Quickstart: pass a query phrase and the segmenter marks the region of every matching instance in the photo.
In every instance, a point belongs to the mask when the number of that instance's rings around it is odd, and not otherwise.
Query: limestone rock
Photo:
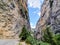
[[[51,0],[53,1],[49,0],[44,0],[44,1],[41,8],[41,16],[36,25],[36,31],[37,29],[36,37],[37,39],[38,35],[40,35],[40,39],[41,39],[44,33],[43,34],[45,27],[46,29],[46,26],[50,25],[51,27],[52,32],[55,33],[60,33],[60,0]],[[51,1],[51,2],[50,3],[50,1]]]
[[[0,33],[1,31],[0,35],[1,37],[0,38],[3,37],[3,38],[6,37],[4,38],[8,37],[6,38],[10,37],[8,38],[12,37],[13,38],[17,36],[21,33],[21,29],[23,28],[24,24],[29,31],[30,27],[29,18],[27,4],[27,0],[0,0]],[[5,35],[5,36],[4,37],[4,35]]]

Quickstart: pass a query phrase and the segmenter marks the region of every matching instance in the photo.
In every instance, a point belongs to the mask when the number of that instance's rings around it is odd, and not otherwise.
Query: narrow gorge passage
[[[60,45],[60,0],[0,0],[0,45]]]

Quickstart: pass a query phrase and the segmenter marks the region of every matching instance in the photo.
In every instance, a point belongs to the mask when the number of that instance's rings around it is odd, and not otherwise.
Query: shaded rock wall
[[[53,33],[60,33],[60,0],[51,0],[53,1],[49,0],[44,0],[44,1],[41,8],[41,16],[37,23],[36,27],[37,33],[36,32],[37,37],[35,38],[39,39],[40,38],[41,39],[44,33],[43,33],[45,28],[47,28],[45,27],[50,25]],[[38,36],[39,35],[41,36]]]

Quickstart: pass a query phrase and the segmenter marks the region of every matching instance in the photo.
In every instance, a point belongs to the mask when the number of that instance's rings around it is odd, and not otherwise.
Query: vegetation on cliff
[[[50,27],[47,27],[45,30],[43,38],[44,38],[43,41],[48,43],[52,45],[60,45],[60,34],[53,34],[51,31]]]
[[[21,38],[21,40],[26,40],[27,38],[30,34],[30,32],[28,32],[26,28],[24,27],[26,26],[23,26],[21,34],[20,33],[19,38]]]
[[[19,36],[21,39],[22,40],[31,45],[60,45],[60,34],[54,34],[49,30],[51,30],[50,27],[48,27],[46,28],[44,33],[43,40],[40,40],[40,41],[36,39],[32,36],[30,32],[28,32],[26,28],[24,27],[26,26],[24,26],[20,35]]]
[[[50,8],[52,8],[53,4],[53,0],[49,0],[50,4]]]

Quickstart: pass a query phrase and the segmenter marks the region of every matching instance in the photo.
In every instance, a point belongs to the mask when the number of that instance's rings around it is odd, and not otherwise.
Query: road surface
[[[18,45],[19,43],[20,42],[16,39],[0,39],[0,45]]]

